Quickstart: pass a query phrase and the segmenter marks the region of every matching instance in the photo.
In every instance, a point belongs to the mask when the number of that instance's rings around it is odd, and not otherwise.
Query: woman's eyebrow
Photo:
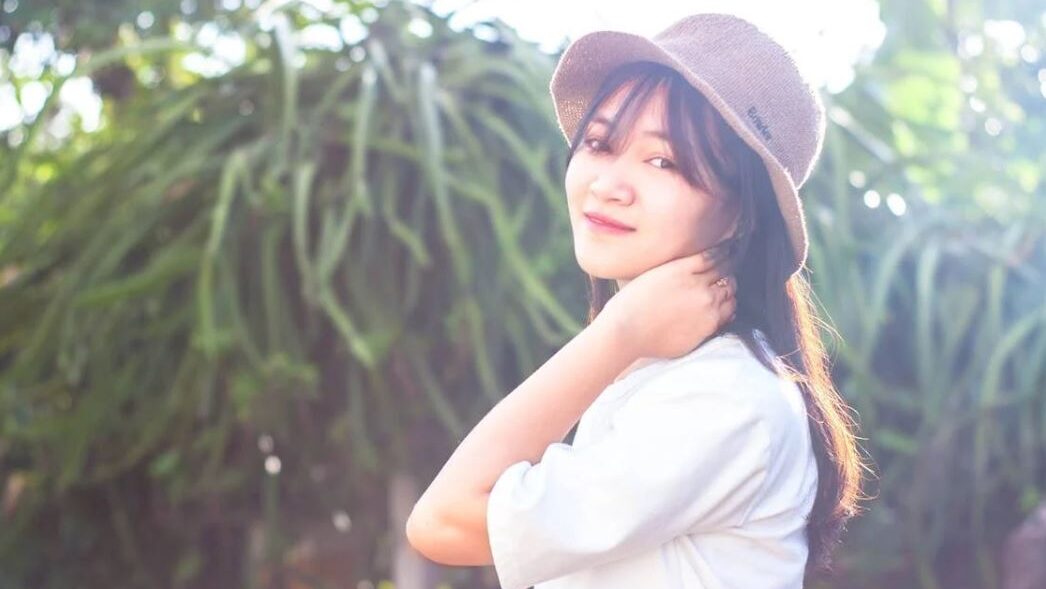
[[[669,137],[660,129],[647,129],[642,132],[642,134],[656,138],[669,143]],[[609,119],[601,115],[597,115],[592,118],[591,122],[594,124],[600,124],[609,127],[611,122]]]

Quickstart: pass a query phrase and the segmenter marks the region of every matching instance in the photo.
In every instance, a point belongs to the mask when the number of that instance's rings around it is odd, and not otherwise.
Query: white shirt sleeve
[[[580,449],[564,443],[550,444],[537,464],[523,461],[512,464],[497,479],[490,494],[487,511],[488,534],[496,573],[503,589],[524,589],[534,584],[650,550],[681,535],[743,524],[762,490],[768,469],[769,434],[754,406],[729,391],[650,389],[641,391],[620,408],[611,431]]]

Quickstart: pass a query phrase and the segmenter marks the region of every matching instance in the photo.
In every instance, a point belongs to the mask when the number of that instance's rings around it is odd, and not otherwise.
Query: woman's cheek
[[[571,165],[566,169],[564,184],[565,192],[567,197],[569,213],[573,216],[580,214],[583,205],[582,198],[584,191],[579,176],[579,165],[574,164],[572,160]]]

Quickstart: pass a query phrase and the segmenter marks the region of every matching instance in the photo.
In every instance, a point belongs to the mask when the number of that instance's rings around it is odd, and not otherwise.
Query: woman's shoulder
[[[755,345],[762,350],[756,351],[752,350],[746,340],[736,333],[724,333],[711,338],[690,352],[680,357],[667,360],[658,376],[663,378],[703,384],[712,387],[723,386],[725,380],[729,382],[742,377],[776,377],[779,373],[777,357],[763,333],[758,330],[753,330]],[[773,368],[768,368],[759,358],[759,351],[768,360]]]
[[[628,401],[632,403],[642,403],[668,397],[684,400],[689,396],[717,395],[725,401],[740,403],[773,424],[774,429],[795,427],[797,415],[805,416],[805,406],[796,383],[787,376],[778,357],[761,331],[755,330],[755,344],[761,347],[770,365],[766,366],[740,335],[727,332],[710,339],[694,350],[683,356],[661,362],[658,368],[635,387]]]

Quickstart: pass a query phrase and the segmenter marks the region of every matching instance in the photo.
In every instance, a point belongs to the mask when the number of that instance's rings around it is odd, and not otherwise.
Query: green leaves
[[[807,192],[810,215],[812,281],[819,298],[843,337],[834,368],[841,389],[859,413],[863,439],[877,464],[871,513],[888,511],[892,516],[855,519],[840,558],[864,559],[882,536],[897,540],[876,550],[867,572],[847,571],[848,587],[879,587],[885,566],[893,582],[922,587],[946,586],[959,570],[979,587],[997,586],[996,543],[1028,512],[1033,490],[1046,488],[1046,298],[1046,228],[1041,187],[1031,176],[1014,180],[1036,160],[1044,120],[1030,109],[1016,116],[1021,124],[1000,123],[1014,114],[1002,106],[1025,94],[1029,77],[1008,72],[1008,84],[1000,84],[1001,60],[987,52],[975,59],[962,55],[961,40],[981,34],[981,22],[944,11],[890,1],[882,4],[891,37],[870,66],[858,69],[853,85],[827,103],[831,121],[823,158]],[[996,137],[987,132],[997,124],[1004,130]],[[1030,38],[1036,22],[1024,20]]]
[[[151,506],[128,502],[115,522],[83,514],[100,531],[119,523],[124,550],[100,561],[103,570],[126,570],[129,558],[163,562],[169,577],[184,585],[217,566],[206,552],[159,553],[170,543],[189,544],[211,527],[214,508],[229,514],[228,526],[244,529],[263,519],[270,539],[286,534],[285,502],[342,506],[350,490],[359,496],[390,470],[412,465],[415,446],[404,442],[420,430],[438,434],[421,445],[442,448],[463,436],[472,417],[494,404],[546,348],[564,342],[580,325],[581,290],[572,313],[553,284],[573,269],[557,166],[565,150],[543,92],[554,61],[530,45],[498,50],[414,7],[389,5],[364,41],[346,57],[303,52],[292,19],[276,8],[269,31],[246,27],[249,62],[217,78],[164,84],[111,112],[108,126],[38,174],[29,174],[45,157],[27,146],[6,169],[12,189],[0,196],[0,268],[15,273],[0,286],[0,348],[6,355],[0,370],[0,464],[12,455],[38,480],[36,501],[21,501],[19,524],[2,528],[0,540],[35,534],[70,560],[99,561],[36,524],[48,513],[79,513],[78,493],[154,498],[179,519],[160,532]],[[416,43],[398,33],[420,13],[435,25],[431,42]],[[126,48],[105,58],[115,65],[137,54]],[[143,60],[165,45],[158,40],[143,48]],[[136,541],[159,534],[156,544]]]

